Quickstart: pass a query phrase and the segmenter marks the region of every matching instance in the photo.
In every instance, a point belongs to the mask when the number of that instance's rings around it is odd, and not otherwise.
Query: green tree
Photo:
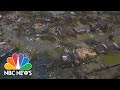
[[[108,38],[109,41],[113,41],[114,36],[113,35],[109,35]]]

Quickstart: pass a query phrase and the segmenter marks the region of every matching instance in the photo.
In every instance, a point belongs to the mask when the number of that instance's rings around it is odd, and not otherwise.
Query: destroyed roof
[[[35,31],[38,32],[38,33],[43,31],[46,30],[47,30],[48,26],[48,24],[44,24],[39,23],[35,24],[31,27],[37,30]]]
[[[79,56],[79,57],[83,59],[86,58],[87,55],[94,56],[98,55],[95,53],[97,52],[94,52],[92,48],[81,48],[83,49],[80,48],[75,50],[77,51],[76,52]]]
[[[81,31],[90,31],[90,27],[87,25],[85,25],[83,26],[73,28],[78,32]]]

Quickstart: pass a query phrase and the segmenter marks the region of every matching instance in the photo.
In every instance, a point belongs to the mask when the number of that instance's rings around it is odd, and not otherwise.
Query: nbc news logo
[[[4,68],[8,71],[4,71],[4,75],[32,75],[32,71],[30,69],[32,68],[32,64],[30,63],[29,62],[29,58],[28,57],[24,57],[24,56],[21,52],[19,55],[15,53],[15,54],[12,55],[12,57],[8,57],[7,60],[7,62],[4,66]]]

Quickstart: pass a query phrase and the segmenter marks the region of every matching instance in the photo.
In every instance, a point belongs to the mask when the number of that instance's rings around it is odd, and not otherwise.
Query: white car
[[[33,41],[33,39],[28,40],[31,41]]]
[[[60,48],[62,46],[58,45],[57,44],[56,48]]]

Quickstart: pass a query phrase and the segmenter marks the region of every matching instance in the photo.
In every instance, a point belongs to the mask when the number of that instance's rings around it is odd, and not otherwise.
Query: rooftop
[[[105,53],[106,51],[105,47],[103,45],[99,44],[98,45],[94,45],[94,47],[97,53]]]
[[[74,30],[79,33],[79,32],[83,32],[86,31],[84,32],[90,31],[90,27],[87,25],[84,26],[76,27],[75,26]]]
[[[47,24],[37,23],[33,25],[32,28],[36,29],[36,32],[41,32],[47,29],[48,27],[48,25]]]
[[[35,26],[36,29],[40,29],[44,27],[45,25],[46,24],[36,23]]]
[[[84,59],[87,55],[92,56],[96,56],[97,55],[96,52],[95,52],[90,48],[84,48],[80,49],[76,49],[76,51],[80,58]]]

